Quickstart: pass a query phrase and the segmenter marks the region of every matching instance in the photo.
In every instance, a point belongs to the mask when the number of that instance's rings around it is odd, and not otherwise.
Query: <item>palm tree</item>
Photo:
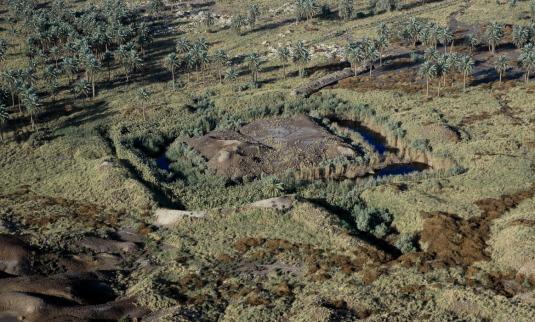
[[[295,64],[299,67],[299,73],[300,77],[304,77],[305,73],[305,68],[311,59],[310,51],[306,47],[302,41],[299,41],[293,45],[292,48],[292,59]]]
[[[217,50],[212,59],[214,64],[216,67],[218,73],[220,85],[222,83],[223,75],[223,67],[227,65],[229,61],[229,58],[227,54],[223,49],[218,49],[220,50]]]
[[[490,50],[494,55],[496,46],[499,44],[503,36],[504,36],[503,27],[502,25],[496,22],[492,22],[491,24],[487,26],[487,28],[485,32],[485,37]]]
[[[72,79],[74,75],[78,72],[79,66],[78,60],[72,57],[64,57],[61,63],[61,67],[63,71],[67,74],[69,78],[69,82],[72,82]]]
[[[428,61],[426,61],[420,66],[419,71],[419,75],[424,78],[426,79],[426,97],[430,96],[429,95],[429,86],[430,80],[431,80],[437,77],[437,65],[432,62]]]
[[[428,61],[435,63],[437,63],[441,56],[437,49],[430,47],[431,48],[427,48],[424,52],[424,56],[423,54],[425,60]]]
[[[410,17],[406,22],[403,29],[402,30],[402,34],[407,40],[411,42],[413,47],[416,47],[416,44],[418,40],[418,36],[422,27],[422,25],[421,21],[414,17]]]
[[[283,69],[283,79],[286,79],[286,70],[287,64],[289,61],[291,57],[291,54],[289,49],[287,48],[289,47],[279,47],[277,50],[277,56],[280,61],[281,61]]]
[[[88,53],[90,54],[86,54],[84,58],[82,63],[86,71],[86,78],[91,84],[92,94],[92,98],[94,99],[96,95],[95,85],[96,79],[96,75],[97,71],[101,69],[100,63],[92,53]]]
[[[255,26],[255,25],[259,16],[261,14],[259,6],[256,4],[251,4],[248,8],[248,23],[251,29],[252,28]]]
[[[58,86],[59,88],[58,80],[59,70],[53,65],[48,65],[44,70],[43,76],[49,90],[53,97],[54,99],[56,94],[56,93]]]
[[[127,82],[129,82],[129,78],[131,73],[135,71],[143,65],[142,60],[139,56],[138,52],[134,49],[130,49],[123,55],[119,56],[119,61],[121,64],[125,73],[126,81]]]
[[[170,71],[172,75],[172,79],[173,91],[177,90],[176,89],[175,74],[175,70],[179,67],[180,63],[179,59],[175,53],[169,53],[165,58],[163,63],[164,67]]]
[[[259,68],[261,63],[261,59],[258,55],[257,53],[250,53],[245,59],[245,61],[252,76],[252,80],[255,84],[258,80],[258,76]]]
[[[144,121],[146,121],[146,103],[150,100],[150,96],[153,94],[151,92],[144,88],[140,88],[137,93],[137,95],[141,103],[141,108],[143,116]]]
[[[204,26],[206,32],[210,31],[211,27],[215,24],[215,20],[214,15],[210,12],[203,12],[201,16],[200,22],[202,26]]]
[[[16,80],[17,78],[17,74],[16,70],[14,70],[10,69],[10,70],[3,71],[1,77],[5,86],[10,93],[11,97],[11,107],[13,108],[15,105],[15,97],[17,90],[17,84]]]
[[[150,0],[148,10],[151,15],[154,15],[159,16],[163,11],[165,7],[163,0]]]
[[[6,57],[7,53],[7,43],[4,39],[0,39],[0,62],[4,61]]]
[[[30,117],[31,125],[33,130],[36,130],[35,118],[41,107],[38,97],[35,91],[32,86],[28,86],[21,92],[21,100],[27,112]]]
[[[380,55],[378,50],[374,41],[370,39],[365,39],[363,40],[364,48],[364,60],[365,66],[369,66],[369,75],[371,78],[372,74],[373,66],[374,62],[378,59]]]
[[[105,51],[102,56],[101,61],[101,66],[103,63],[106,67],[107,72],[108,76],[108,82],[111,81],[111,64],[113,63],[114,59],[114,55],[109,51]]]
[[[531,37],[530,33],[530,29],[531,28],[518,25],[514,25],[516,26],[513,26],[512,37],[512,41],[514,45],[518,48],[522,48],[523,47],[529,42]]]
[[[145,22],[141,22],[143,23],[140,23],[137,29],[136,36],[136,42],[140,49],[143,57],[145,57],[145,48],[152,43],[154,39],[150,28]]]
[[[7,108],[4,104],[0,103],[0,140],[3,141],[4,139],[3,132],[4,124],[8,122],[7,121],[9,118],[9,116]]]
[[[210,62],[210,58],[208,54],[207,45],[204,41],[200,39],[194,43],[191,51],[196,65],[196,70],[201,69],[201,73],[204,81],[204,76],[205,76],[204,72],[205,68]]]
[[[453,35],[449,29],[448,27],[438,27],[437,30],[437,37],[441,44],[443,45],[444,49],[444,53],[447,53],[447,49],[448,45],[449,44],[453,42]]]
[[[480,40],[479,39],[476,35],[472,34],[469,34],[467,40],[470,50],[470,54],[472,54],[478,46],[480,44]]]
[[[82,95],[87,99],[88,96],[90,91],[90,84],[87,80],[83,79],[81,79],[75,83],[72,89],[72,91],[75,97]]]
[[[463,76],[463,92],[467,91],[466,90],[466,79],[467,75],[471,74],[473,70],[474,66],[474,61],[470,56],[466,55],[462,55],[459,60],[459,70],[462,72]]]
[[[318,10],[318,5],[316,0],[296,0],[295,3],[295,7],[296,21],[300,21],[303,17],[306,18],[307,22],[316,15],[316,14]]]
[[[528,83],[529,81],[530,74],[533,69],[535,69],[535,50],[533,45],[532,44],[528,44],[523,48],[519,57],[519,61],[521,65],[525,70],[525,82]]]
[[[351,43],[346,46],[345,51],[345,57],[346,59],[350,64],[353,70],[355,78],[357,75],[357,71],[358,67],[360,64],[364,59],[364,50],[362,44],[363,43]]]
[[[390,40],[392,33],[390,28],[386,23],[382,22],[380,22],[377,26],[376,31],[378,38],[380,38],[382,37],[388,40]]]
[[[449,55],[445,54],[444,54],[438,57],[437,64],[439,74],[442,76],[442,81],[444,85],[445,87],[446,85],[446,80],[447,74],[453,70],[454,70],[455,65],[453,60],[451,59]]]
[[[382,66],[382,63],[384,52],[390,45],[390,43],[387,37],[380,35],[375,41],[375,47],[377,48],[379,55],[379,65]]]
[[[225,72],[225,79],[232,81],[236,79],[238,77],[238,73],[231,65]]]
[[[245,26],[246,26],[248,22],[246,17],[240,14],[239,14],[232,17],[231,24],[232,29],[239,34],[242,35],[242,31]]]
[[[393,9],[398,7],[399,3],[399,1],[397,0],[377,0],[375,3],[375,12],[379,12],[386,11],[391,12]]]
[[[338,0],[338,14],[341,19],[346,20],[346,21],[351,19],[352,17],[353,12],[354,8],[354,1],[352,0]]]
[[[507,72],[510,66],[509,65],[509,61],[506,55],[500,55],[495,59],[494,63],[494,67],[499,75],[499,81],[500,85],[502,81],[502,75]]]
[[[192,44],[188,39],[184,38],[179,38],[176,42],[176,50],[178,54],[185,54],[189,51],[191,50]]]

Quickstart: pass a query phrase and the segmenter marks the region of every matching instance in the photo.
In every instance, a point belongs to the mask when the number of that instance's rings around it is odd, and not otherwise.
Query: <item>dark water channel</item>
[[[157,167],[161,169],[166,171],[170,171],[170,166],[171,162],[167,157],[165,151],[163,154],[159,156],[156,160]]]
[[[373,147],[378,153],[382,155],[388,152],[397,153],[397,149],[390,146],[387,143],[386,137],[361,124],[360,122],[351,120],[335,120],[339,125],[355,132],[361,135],[365,141]]]
[[[430,169],[430,166],[424,163],[416,162],[411,163],[397,164],[390,165],[377,171],[374,175],[376,177],[381,177],[395,175],[404,175],[416,172],[420,172],[425,170]]]

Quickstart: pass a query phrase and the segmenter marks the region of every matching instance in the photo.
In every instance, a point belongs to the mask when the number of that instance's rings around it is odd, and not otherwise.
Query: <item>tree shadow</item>
[[[384,240],[378,238],[374,236],[367,232],[361,231],[355,225],[350,213],[346,210],[340,207],[330,204],[324,199],[316,198],[306,199],[305,200],[312,203],[317,206],[323,208],[339,217],[351,230],[350,234],[374,246],[395,258],[399,257],[401,254],[400,250],[395,247]]]
[[[296,19],[285,19],[285,20],[274,22],[269,23],[261,25],[244,33],[244,35],[262,31],[266,31],[276,29],[283,26],[293,23]]]

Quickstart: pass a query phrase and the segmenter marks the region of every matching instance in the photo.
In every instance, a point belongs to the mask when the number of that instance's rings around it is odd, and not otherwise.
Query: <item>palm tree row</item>
[[[445,82],[447,75],[462,74],[463,78],[463,91],[466,91],[466,77],[471,74],[475,64],[474,60],[468,55],[456,53],[439,54],[432,48],[426,52],[424,63],[420,66],[419,75],[426,80],[426,96],[429,96],[429,84],[434,79],[438,79],[437,86],[437,95],[440,95],[441,82],[445,87]]]
[[[48,7],[37,7],[36,1],[22,0],[8,0],[9,15],[8,19],[12,30],[22,36],[24,41],[11,45],[0,39],[0,61],[4,60],[10,45],[24,53],[27,58],[28,68],[0,70],[1,74],[2,86],[8,94],[9,101],[5,102],[4,106],[10,102],[12,108],[18,106],[19,113],[29,116],[32,129],[36,129],[36,117],[42,106],[41,102],[43,94],[49,93],[54,99],[60,86],[61,76],[65,76],[67,86],[71,86],[73,95],[89,97],[89,92],[94,99],[97,95],[98,75],[105,67],[110,82],[112,68],[116,66],[123,69],[125,78],[129,81],[133,72],[142,66],[147,46],[153,41],[151,27],[140,19],[138,13],[127,8],[122,0],[105,0],[98,6],[90,5],[85,10],[72,11],[64,0],[54,0]],[[7,120],[2,116],[2,123]],[[37,88],[41,83],[43,88]]]

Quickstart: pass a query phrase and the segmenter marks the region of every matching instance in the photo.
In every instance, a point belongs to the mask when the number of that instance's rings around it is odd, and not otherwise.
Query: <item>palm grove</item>
[[[9,0],[7,21],[12,35],[17,35],[17,43],[0,39],[0,61],[5,61],[10,53],[24,53],[25,67],[11,68],[1,65],[0,112],[0,139],[4,137],[2,130],[14,115],[27,119],[32,131],[36,131],[38,115],[46,105],[44,101],[53,102],[61,90],[68,89],[73,100],[94,98],[99,95],[99,88],[116,82],[125,83],[136,81],[136,73],[142,69],[150,57],[146,54],[155,36],[154,23],[165,9],[162,0],[151,0],[147,6],[130,9],[122,0],[104,0],[97,6],[91,5],[83,9],[70,9],[63,0],[55,0],[47,6],[38,6],[34,0]],[[411,17],[388,24],[378,24],[375,38],[365,38],[347,44],[342,58],[349,63],[356,76],[360,70],[367,70],[371,78],[375,66],[382,66],[386,51],[395,43],[411,49],[419,63],[419,74],[425,82],[425,91],[428,96],[430,84],[436,84],[437,94],[446,84],[448,80],[461,75],[464,90],[475,65],[472,56],[481,44],[486,44],[494,57],[493,61],[500,82],[512,65],[509,56],[499,54],[499,46],[505,34],[504,26],[494,22],[487,25],[480,35],[470,35],[462,41],[470,49],[469,53],[456,52],[454,36],[448,27],[426,20]],[[216,25],[216,15],[206,10],[197,22],[195,36],[188,34],[177,39],[173,51],[158,62],[169,74],[173,91],[187,83],[204,84],[211,82],[235,81],[244,71],[250,75],[250,82],[256,86],[260,81],[261,67],[271,56],[256,52],[242,53],[233,57],[223,49],[211,49],[212,45],[199,34],[213,32]],[[330,5],[320,6],[316,0],[295,0],[294,11],[296,22],[306,24],[323,15],[336,12],[341,20],[358,19],[357,9],[353,0],[339,0]],[[300,77],[306,77],[306,69],[313,57],[307,45],[300,40],[290,45],[277,48],[274,58],[281,68],[281,78],[287,79],[289,62],[293,63]],[[527,26],[514,26],[511,35],[513,43],[520,51],[517,63],[524,71],[526,83],[535,65],[535,23]],[[230,27],[240,36],[256,30],[261,23],[264,8],[252,4],[232,16]],[[394,1],[375,1],[369,5],[374,14],[394,10],[403,10],[403,6]],[[144,119],[151,92],[142,88],[137,92]]]

